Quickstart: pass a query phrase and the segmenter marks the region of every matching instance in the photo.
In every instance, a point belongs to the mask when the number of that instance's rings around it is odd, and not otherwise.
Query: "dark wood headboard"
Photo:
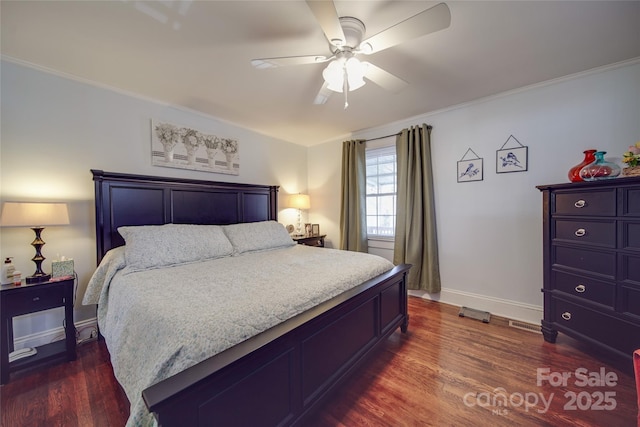
[[[109,249],[123,245],[124,241],[117,231],[119,226],[152,225],[160,225],[169,223],[192,224],[215,224],[220,225],[271,220],[277,220],[277,200],[278,186],[256,185],[161,177],[105,172],[101,170],[91,170],[95,185],[97,259],[98,264]]]

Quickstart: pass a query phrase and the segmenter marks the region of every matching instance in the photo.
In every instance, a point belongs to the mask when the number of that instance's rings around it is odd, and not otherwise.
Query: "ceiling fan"
[[[319,23],[329,43],[330,55],[310,55],[253,59],[251,63],[256,69],[262,69],[294,65],[323,63],[331,61],[323,72],[324,83],[315,99],[313,104],[324,104],[332,92],[343,92],[345,99],[345,110],[348,106],[347,93],[363,86],[365,78],[388,90],[396,92],[407,86],[407,82],[371,63],[360,61],[356,56],[373,54],[418,37],[450,27],[451,18],[449,8],[445,3],[440,3],[390,27],[364,40],[366,28],[363,22],[353,17],[339,17],[333,1],[321,0],[307,0],[306,2]]]

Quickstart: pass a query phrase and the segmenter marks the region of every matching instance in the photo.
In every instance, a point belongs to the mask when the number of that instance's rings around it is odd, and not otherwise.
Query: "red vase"
[[[596,160],[594,154],[598,151],[594,149],[590,149],[583,152],[585,156],[583,161],[579,164],[571,168],[568,173],[568,177],[571,182],[581,182],[584,180],[580,176],[580,172],[582,168],[591,163],[592,163]]]

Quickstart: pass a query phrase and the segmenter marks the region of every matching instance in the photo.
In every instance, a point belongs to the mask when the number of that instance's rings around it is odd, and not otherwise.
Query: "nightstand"
[[[299,244],[310,246],[319,247],[324,247],[324,240],[327,235],[319,235],[317,236],[294,236],[291,238]]]
[[[5,384],[9,382],[10,372],[24,369],[59,359],[71,361],[76,359],[76,336],[73,315],[74,293],[74,277],[34,284],[10,285],[0,285],[0,313],[2,328],[0,336],[0,384]],[[37,312],[58,307],[65,307],[65,339],[37,347],[37,354],[29,357],[9,362],[9,353],[14,350],[13,324],[13,317]]]

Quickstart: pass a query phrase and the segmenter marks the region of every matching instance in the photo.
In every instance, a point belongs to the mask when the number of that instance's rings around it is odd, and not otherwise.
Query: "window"
[[[377,148],[367,148],[366,153],[366,197],[367,231],[368,237],[394,237],[395,233],[396,205],[396,154],[395,145]]]

